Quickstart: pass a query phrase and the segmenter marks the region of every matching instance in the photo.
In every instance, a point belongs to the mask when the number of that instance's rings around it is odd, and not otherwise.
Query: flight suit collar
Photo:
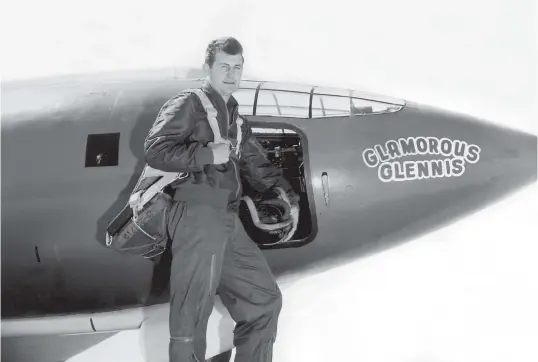
[[[232,95],[230,96],[227,104],[224,103],[224,99],[222,97],[214,88],[210,82],[207,78],[202,85],[202,89],[208,92],[213,100],[217,103],[217,109],[225,110],[226,109],[228,110],[228,114],[233,114],[238,106],[238,102],[236,100]],[[230,122],[234,122],[233,121],[230,115]]]

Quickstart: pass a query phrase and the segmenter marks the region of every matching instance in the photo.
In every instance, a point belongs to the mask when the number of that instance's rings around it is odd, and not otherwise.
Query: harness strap
[[[168,185],[177,180],[188,177],[188,173],[172,173],[162,171],[163,175],[160,180],[156,182],[146,190],[141,190],[135,193],[130,197],[129,202],[130,207],[135,211],[135,216],[137,211],[146,205],[156,194],[162,190]],[[157,173],[152,173],[153,177],[159,174]],[[151,170],[156,171],[161,171],[154,169],[150,168]]]
[[[217,112],[213,105],[207,97],[207,96],[203,90],[198,88],[199,89],[193,89],[193,92],[199,97],[206,112],[208,117],[208,120],[214,134],[214,139],[215,143],[224,142],[230,142],[222,138],[218,124],[217,117]],[[236,138],[237,142],[236,150],[235,151],[238,157],[240,153],[240,145],[242,141],[242,132],[241,128],[243,124],[243,119],[238,116],[236,124],[237,128],[237,134]]]
[[[149,177],[162,176],[159,181],[155,182],[151,187],[144,191],[142,190],[135,193],[130,197],[129,202],[130,207],[134,210],[135,219],[137,215],[136,212],[145,206],[154,196],[168,185],[177,180],[187,177],[189,173],[179,172],[181,173],[171,172],[167,172],[150,167],[146,165],[144,172],[144,177]],[[229,142],[229,141],[222,139],[217,119],[217,111],[202,89],[199,88],[190,90],[196,94],[201,101],[204,108],[205,109],[210,126],[214,134],[214,139],[215,143],[222,142]],[[238,146],[236,150],[236,154],[239,155],[239,147],[242,137],[242,133],[240,128],[244,121],[238,117],[237,125],[238,129],[237,138]]]
[[[213,105],[207,97],[203,90],[198,88],[193,90],[193,91],[198,97],[200,99],[205,110],[206,111],[208,120],[214,134],[214,142],[216,143],[223,142],[218,124],[217,117],[217,112]]]
[[[241,128],[243,124],[243,120],[241,116],[238,116],[237,119],[236,123],[237,129],[237,134],[236,138],[237,142],[236,154],[239,158],[240,152],[240,148],[242,140],[242,130]]]

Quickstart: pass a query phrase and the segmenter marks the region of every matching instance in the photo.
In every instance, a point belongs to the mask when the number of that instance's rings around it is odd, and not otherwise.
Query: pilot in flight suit
[[[174,201],[168,219],[168,228],[171,239],[172,263],[170,281],[170,333],[169,352],[170,362],[182,362],[201,361],[205,359],[207,325],[217,293],[235,321],[234,342],[236,349],[236,362],[272,362],[272,351],[277,332],[277,323],[282,304],[282,296],[271,270],[260,249],[247,235],[238,216],[238,208],[242,192],[241,178],[261,192],[278,186],[285,190],[292,205],[292,214],[297,218],[299,197],[282,176],[281,171],[270,163],[264,150],[256,140],[246,119],[238,126],[238,103],[231,95],[239,85],[244,61],[241,44],[233,37],[212,40],[207,49],[204,69],[208,75],[202,89],[217,111],[218,124],[222,137],[228,143],[215,143],[205,110],[197,95],[188,91],[181,92],[163,105],[144,143],[146,162],[151,167],[169,172],[189,172],[189,177],[172,185]],[[241,144],[237,144],[238,132],[241,132]]]

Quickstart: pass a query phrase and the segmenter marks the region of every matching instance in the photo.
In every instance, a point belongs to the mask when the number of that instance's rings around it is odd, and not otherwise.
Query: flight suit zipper
[[[231,159],[232,163],[234,167],[234,171],[237,183],[236,198],[236,200],[239,196],[240,191],[241,187],[239,175],[239,171],[233,159]],[[227,129],[226,136],[228,140],[229,138],[230,118],[230,116],[227,108],[226,111],[226,121]],[[237,125],[237,121],[236,124],[237,130],[236,139],[237,141],[237,136],[241,130]],[[236,111],[234,109],[234,113],[232,115],[232,121]],[[236,144],[236,148],[238,148],[241,146],[238,144]]]

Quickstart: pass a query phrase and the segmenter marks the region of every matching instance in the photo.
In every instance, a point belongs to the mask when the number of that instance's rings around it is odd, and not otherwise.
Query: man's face
[[[211,68],[206,64],[204,64],[204,69],[208,75],[212,86],[222,95],[228,96],[237,90],[240,84],[243,70],[243,62],[241,54],[234,55],[230,55],[218,50],[215,56],[215,62]]]

